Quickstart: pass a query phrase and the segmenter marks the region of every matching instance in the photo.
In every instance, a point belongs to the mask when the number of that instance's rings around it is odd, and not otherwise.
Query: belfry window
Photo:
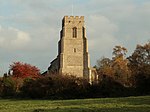
[[[73,38],[77,38],[77,28],[75,26],[73,29]]]

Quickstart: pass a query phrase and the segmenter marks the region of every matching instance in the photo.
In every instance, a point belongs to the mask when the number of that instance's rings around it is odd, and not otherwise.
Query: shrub
[[[53,76],[43,77],[36,79],[25,79],[23,85],[20,89],[21,93],[20,93],[22,97],[37,98],[43,98],[58,99],[62,99],[79,98],[83,98],[87,96],[88,91],[87,87],[89,87],[89,83],[86,80],[78,78],[71,76],[64,76],[56,75],[58,76]]]
[[[21,93],[20,93],[22,97],[37,98],[43,98],[49,93],[51,86],[52,82],[51,78],[45,77],[40,77],[42,78],[34,79],[28,78],[24,80],[23,86],[20,88]]]
[[[113,78],[107,76],[103,78],[102,81],[97,84],[91,86],[91,90],[90,95],[91,93],[92,97],[118,97],[125,96],[129,95],[127,93],[127,89],[120,83],[114,80]]]
[[[84,98],[87,93],[87,88],[89,83],[85,80],[80,78],[77,78],[73,76],[64,76],[58,75],[60,76],[53,76],[51,77],[53,81],[53,84],[51,89],[51,93],[49,93],[47,97],[55,99],[64,99],[79,98]]]
[[[16,84],[12,78],[10,77],[5,77],[7,78],[3,78],[3,80],[1,82],[1,96],[4,97],[11,97],[15,96],[16,92]]]
[[[150,85],[149,87],[150,83],[150,75],[148,74],[141,73],[136,75],[135,75],[134,79],[135,77],[135,83],[136,91],[138,95],[149,95],[150,93]]]

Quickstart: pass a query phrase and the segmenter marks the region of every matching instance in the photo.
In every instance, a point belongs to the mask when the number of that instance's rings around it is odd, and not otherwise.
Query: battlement
[[[84,16],[64,16],[63,20],[64,22],[68,22],[71,21],[69,22],[74,21],[79,21],[84,22]]]

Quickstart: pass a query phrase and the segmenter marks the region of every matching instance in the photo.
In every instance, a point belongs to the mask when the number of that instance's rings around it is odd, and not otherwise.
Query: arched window
[[[73,38],[77,38],[77,28],[75,26],[73,29]]]

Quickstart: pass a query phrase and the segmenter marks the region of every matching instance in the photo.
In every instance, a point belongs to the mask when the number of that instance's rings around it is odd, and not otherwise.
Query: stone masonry
[[[84,22],[84,16],[78,17],[80,16],[65,16],[62,21],[62,29],[60,33],[60,39],[58,43],[58,54],[57,58],[53,61],[52,61],[50,66],[48,70],[50,74],[55,72],[61,74],[73,75],[78,77],[82,77],[88,79],[89,81],[91,71],[90,70],[90,60],[88,50],[88,44],[86,36],[86,32]]]

